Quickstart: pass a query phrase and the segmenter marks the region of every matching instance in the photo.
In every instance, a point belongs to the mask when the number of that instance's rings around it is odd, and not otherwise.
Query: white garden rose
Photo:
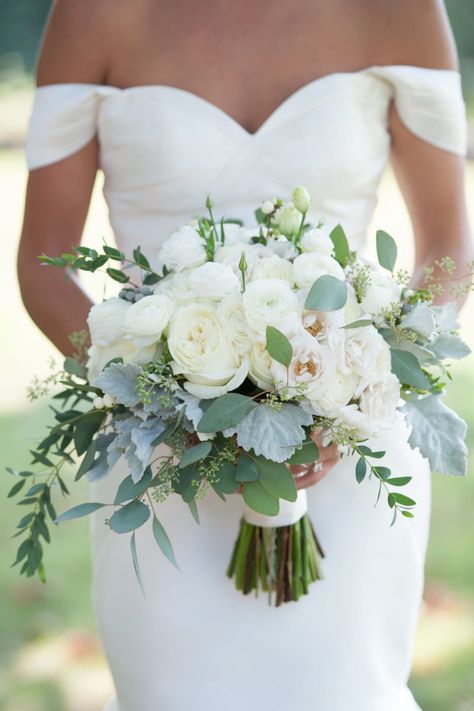
[[[90,310],[87,319],[92,344],[100,346],[106,346],[122,338],[125,334],[123,325],[125,316],[130,307],[130,303],[118,297],[112,297],[100,303],[94,304]]]
[[[248,370],[248,362],[234,350],[227,336],[224,325],[218,315],[215,304],[202,302],[187,305],[179,308],[171,318],[168,335],[168,347],[173,359],[172,366],[174,373],[184,375],[186,379],[184,386],[186,390],[197,397],[205,399],[217,397],[238,387],[246,377]]]
[[[184,225],[170,236],[163,244],[158,254],[158,261],[160,270],[166,266],[168,270],[180,272],[185,269],[197,266],[206,262],[206,251],[202,240],[195,228],[191,225]]]
[[[303,252],[315,252],[329,256],[331,256],[333,252],[334,246],[330,236],[326,231],[320,228],[313,228],[304,233],[300,243],[300,246]]]
[[[293,264],[289,261],[274,254],[274,255],[262,258],[256,264],[252,272],[252,279],[267,279],[272,278],[283,279],[293,285]]]
[[[220,300],[226,296],[240,293],[240,280],[229,265],[213,262],[206,262],[206,263],[191,270],[188,276],[188,280],[189,288],[197,298],[206,298],[214,300]]]
[[[359,407],[362,413],[366,414],[377,425],[379,429],[385,429],[392,424],[400,397],[400,383],[397,377],[392,373],[385,373],[381,376],[373,379],[366,387],[361,394],[360,398]]]
[[[293,350],[292,359],[289,368],[287,368],[273,359],[271,368],[277,390],[281,391],[288,387],[291,393],[297,394],[297,390],[302,386],[306,390],[311,388],[314,392],[318,391],[319,383],[326,380],[326,374],[332,370],[332,362],[333,356],[329,348],[325,345],[321,344],[314,338],[304,331],[289,339]]]
[[[375,316],[380,314],[383,309],[389,308],[392,303],[399,303],[401,294],[401,286],[395,282],[390,275],[386,275],[379,271],[373,270],[370,274],[370,283],[361,301],[362,309],[366,312]]]
[[[184,305],[193,301],[195,297],[190,288],[189,279],[189,275],[185,272],[172,272],[164,278],[160,280],[154,289],[154,294],[162,294],[167,296],[173,300],[176,305]]]
[[[340,280],[344,280],[345,276],[342,268],[336,260],[325,254],[321,254],[317,252],[312,252],[298,255],[293,263],[295,283],[301,288],[310,288],[318,278],[324,275],[330,275]]]
[[[124,322],[124,329],[128,337],[130,337],[138,347],[143,347],[159,341],[163,333],[175,308],[174,302],[167,296],[163,294],[155,294],[146,296],[130,306],[125,315]]]
[[[228,296],[217,306],[217,314],[222,324],[227,337],[231,343],[234,350],[239,354],[247,353],[251,347],[251,343],[248,326],[246,320],[241,295],[236,296]]]
[[[267,325],[271,325],[285,332],[295,327],[299,310],[298,299],[286,280],[280,279],[259,279],[248,284],[243,296],[243,304],[247,321],[251,329],[258,334],[265,335]]]
[[[155,345],[139,348],[130,339],[122,339],[103,346],[93,344],[88,350],[88,360],[86,365],[89,382],[93,382],[110,360],[114,358],[123,358],[124,362],[128,362],[140,364],[145,364],[151,361],[155,352]]]
[[[360,387],[364,388],[369,380],[380,377],[391,371],[391,362],[389,346],[373,325],[345,330],[344,357],[344,363],[342,368],[346,373],[355,372],[360,378]]]
[[[359,382],[358,376],[354,373],[344,373],[336,367],[333,359],[331,365],[327,368],[323,378],[320,378],[317,383],[310,383],[306,393],[306,397],[311,404],[312,412],[318,415],[330,417],[335,417],[341,408],[349,403],[354,396]]]
[[[248,376],[252,382],[256,384],[260,388],[264,390],[272,388],[274,383],[274,378],[272,372],[272,360],[267,350],[265,342],[255,342],[252,346],[249,355],[249,371]]]

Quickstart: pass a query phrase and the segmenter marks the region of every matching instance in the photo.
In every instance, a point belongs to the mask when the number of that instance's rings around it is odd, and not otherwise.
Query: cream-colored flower
[[[399,303],[401,294],[401,286],[395,282],[391,276],[375,270],[373,270],[370,275],[371,282],[366,291],[361,301],[362,309],[370,314],[375,316],[380,314],[382,310],[390,307],[392,303]]]
[[[310,288],[319,277],[326,275],[330,275],[342,281],[345,277],[343,269],[336,260],[326,254],[315,252],[300,254],[293,262],[295,283],[302,288]]]
[[[264,335],[268,324],[278,328],[284,332],[293,327],[297,317],[299,307],[297,298],[286,280],[279,279],[259,279],[248,284],[243,296],[243,304],[247,321],[250,327],[255,333]]]
[[[240,293],[240,281],[230,266],[228,265],[215,262],[205,262],[207,263],[193,269],[188,276],[188,281],[189,287],[196,297],[215,300],[220,300],[229,295]]]
[[[272,360],[267,350],[265,342],[255,342],[252,346],[249,355],[249,377],[257,386],[263,390],[271,389],[274,384],[274,379],[272,371]]]
[[[206,262],[206,252],[203,241],[192,225],[184,225],[170,236],[163,244],[158,254],[158,258],[159,268],[161,269],[165,266],[170,270],[179,272],[185,269],[197,266]]]
[[[125,316],[130,307],[130,303],[118,297],[112,297],[100,303],[94,304],[90,310],[87,319],[92,344],[99,346],[106,346],[122,338],[125,334],[123,325]]]
[[[167,295],[154,294],[145,297],[130,306],[125,315],[124,322],[124,329],[128,337],[130,337],[138,347],[143,347],[159,341],[165,329],[174,310],[175,306],[172,300]]]
[[[252,280],[261,279],[266,279],[273,278],[282,279],[292,284],[294,280],[293,273],[293,264],[288,260],[280,257],[275,254],[274,255],[263,258],[257,262],[253,270],[252,275]]]

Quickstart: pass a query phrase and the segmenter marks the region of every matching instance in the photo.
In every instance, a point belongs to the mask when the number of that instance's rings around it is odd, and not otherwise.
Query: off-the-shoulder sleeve
[[[51,164],[72,155],[86,145],[96,134],[98,112],[103,98],[118,90],[111,87],[87,84],[56,84],[36,88],[26,139],[26,154],[28,166],[30,170]]]
[[[396,109],[403,123],[418,137],[442,149],[461,155],[467,155],[467,128],[465,104],[463,98],[460,73],[454,70],[436,69],[412,66],[394,65],[388,66],[372,67],[371,72],[389,83],[392,89]]]

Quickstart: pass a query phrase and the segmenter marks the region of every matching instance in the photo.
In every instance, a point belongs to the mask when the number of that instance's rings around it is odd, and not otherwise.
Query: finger
[[[308,468],[306,472],[295,477],[295,481],[297,489],[307,488],[317,483],[323,479],[339,460],[339,457],[330,459],[323,462],[316,462],[313,466]]]

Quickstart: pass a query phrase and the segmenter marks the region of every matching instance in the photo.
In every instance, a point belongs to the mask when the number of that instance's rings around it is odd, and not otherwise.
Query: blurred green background
[[[50,0],[0,0],[0,169],[1,223],[3,242],[2,275],[0,281],[0,318],[3,347],[0,351],[0,371],[3,375],[0,393],[0,589],[0,711],[99,711],[113,689],[96,636],[89,595],[90,569],[87,520],[55,530],[54,546],[47,551],[48,585],[22,579],[9,566],[17,546],[9,537],[18,519],[16,508],[5,496],[13,480],[3,471],[6,465],[22,466],[28,464],[28,447],[43,433],[48,414],[48,402],[28,404],[24,390],[35,374],[46,376],[50,357],[60,360],[57,353],[30,321],[23,308],[16,283],[15,260],[23,205],[26,171],[22,145],[32,98],[34,61]],[[425,594],[415,652],[411,686],[423,711],[474,711],[474,480],[472,476],[474,457],[474,356],[453,368],[455,379],[449,390],[448,400],[468,422],[471,459],[471,477],[461,481],[434,476],[433,483],[433,514]],[[467,192],[471,221],[474,225],[474,0],[448,0],[447,5],[458,44],[470,126],[470,158],[467,164]],[[410,224],[391,172],[386,171],[380,193],[380,203],[372,223],[394,234],[402,248],[401,263],[408,268],[412,265],[413,250]],[[84,238],[91,247],[110,233],[99,175]],[[474,347],[474,305],[471,297],[462,315],[463,337]],[[87,495],[85,485],[75,496],[79,499]]]

